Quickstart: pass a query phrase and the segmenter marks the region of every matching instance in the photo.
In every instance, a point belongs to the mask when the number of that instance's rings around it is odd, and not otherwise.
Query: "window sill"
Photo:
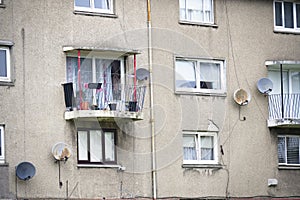
[[[6,5],[2,4],[0,4],[0,8],[6,8]]]
[[[181,20],[180,19],[179,24],[186,25],[190,25],[201,26],[205,27],[218,28],[218,25],[217,24],[203,23],[199,22],[185,21]]]
[[[9,165],[9,164],[3,161],[0,161],[0,167],[8,167]]]
[[[124,171],[125,169],[126,168],[120,165],[101,165],[85,164],[77,164],[77,167],[80,168],[118,168],[116,169]]]
[[[300,33],[300,31],[292,30],[284,29],[280,30],[276,30],[275,28],[274,33],[276,33],[281,34],[279,33],[284,34],[288,34],[299,35]]]
[[[218,164],[182,164],[182,168],[198,168],[213,169],[222,169],[223,167],[222,165]]]
[[[72,13],[81,15],[94,16],[106,17],[111,18],[118,18],[118,16],[114,14],[104,13],[89,12],[87,11],[75,11]]]
[[[280,170],[300,170],[300,165],[279,165],[278,168]]]
[[[214,96],[225,97],[228,95],[225,93],[209,93],[195,92],[191,92],[185,91],[187,92],[181,91],[175,91],[175,94],[180,95],[190,95],[205,96]]]
[[[15,85],[14,82],[8,82],[0,81],[0,86],[14,86]]]

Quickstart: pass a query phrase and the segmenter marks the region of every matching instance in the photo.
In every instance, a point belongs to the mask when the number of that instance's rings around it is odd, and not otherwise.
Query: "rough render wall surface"
[[[257,1],[216,1],[216,20],[217,28],[178,24],[178,1],[164,0],[166,1],[152,1],[152,20],[155,116],[157,152],[158,197],[180,196],[185,197],[226,196],[246,196],[267,195],[276,196],[299,195],[300,188],[297,183],[299,172],[277,170],[276,135],[272,135],[266,127],[267,111],[267,99],[257,92],[256,83],[259,78],[267,76],[267,70],[264,65],[264,61],[270,59],[298,60],[299,56],[299,36],[290,34],[273,34],[273,13],[271,0]],[[16,81],[14,87],[0,87],[0,91],[4,98],[0,103],[2,111],[8,114],[0,116],[0,122],[6,125],[7,159],[9,166],[9,191],[15,193],[15,175],[14,166],[25,160],[34,163],[37,169],[37,175],[27,182],[17,181],[19,197],[54,198],[64,198],[67,191],[75,198],[113,198],[139,196],[151,197],[151,183],[149,108],[149,99],[146,99],[145,120],[128,125],[120,124],[120,138],[120,147],[118,153],[121,164],[128,168],[123,173],[116,169],[84,168],[76,168],[76,132],[74,124],[63,119],[64,106],[61,83],[65,81],[65,55],[62,51],[62,45],[75,45],[132,48],[139,48],[143,53],[137,57],[139,66],[147,68],[147,58],[146,1],[128,0],[116,0],[116,10],[117,18],[77,15],[73,14],[73,1],[52,1],[40,0],[12,1],[7,0],[5,9],[0,8],[1,24],[0,38],[13,41],[13,63]],[[221,97],[174,95],[174,55],[194,57],[212,57],[225,59],[227,74],[227,96]],[[181,130],[206,130],[211,120],[219,129],[218,138],[224,149],[224,156],[218,155],[223,168],[219,169],[192,169],[182,168]],[[74,153],[71,159],[61,165],[63,186],[59,189],[58,180],[58,165],[54,161],[51,154],[51,146],[60,140],[71,145]],[[231,98],[234,91],[239,88],[246,88],[252,93],[252,101],[248,106],[241,108],[241,115],[246,117],[246,121],[239,121],[239,109]],[[267,178],[276,178],[280,181],[276,188],[267,188]]]

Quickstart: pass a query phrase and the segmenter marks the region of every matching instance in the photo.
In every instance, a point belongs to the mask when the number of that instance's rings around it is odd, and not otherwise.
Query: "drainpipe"
[[[283,68],[281,63],[280,65],[280,69],[281,83],[281,105],[282,119],[284,119],[284,104],[283,89],[284,89],[283,86]]]
[[[157,196],[157,188],[156,169],[156,156],[155,137],[155,129],[154,122],[153,95],[153,87],[152,68],[152,40],[151,29],[152,31],[151,22],[151,8],[150,1],[152,0],[147,0],[147,20],[148,40],[148,56],[149,74],[150,72],[149,76],[150,98],[150,113],[151,133],[151,147],[152,167],[152,191],[153,199],[156,200]]]

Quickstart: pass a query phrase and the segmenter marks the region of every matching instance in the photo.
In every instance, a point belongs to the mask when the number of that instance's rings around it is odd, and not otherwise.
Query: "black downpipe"
[[[280,64],[280,69],[281,83],[281,105],[282,119],[284,119],[284,103],[283,100],[284,102],[283,93],[283,71],[282,64]]]

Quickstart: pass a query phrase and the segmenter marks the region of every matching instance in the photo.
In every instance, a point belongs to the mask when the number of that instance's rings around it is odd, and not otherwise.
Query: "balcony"
[[[300,94],[276,94],[272,95],[269,95],[269,114],[268,127],[300,127]]]
[[[105,86],[101,88],[101,83],[89,83],[88,86],[81,91],[77,91],[75,97],[73,90],[73,83],[68,83],[64,84],[63,83],[65,96],[66,110],[64,116],[65,120],[83,120],[87,121],[96,119],[99,121],[111,121],[116,119],[143,120],[143,110],[144,102],[146,91],[146,86],[122,85],[113,86],[109,84],[105,84]]]

